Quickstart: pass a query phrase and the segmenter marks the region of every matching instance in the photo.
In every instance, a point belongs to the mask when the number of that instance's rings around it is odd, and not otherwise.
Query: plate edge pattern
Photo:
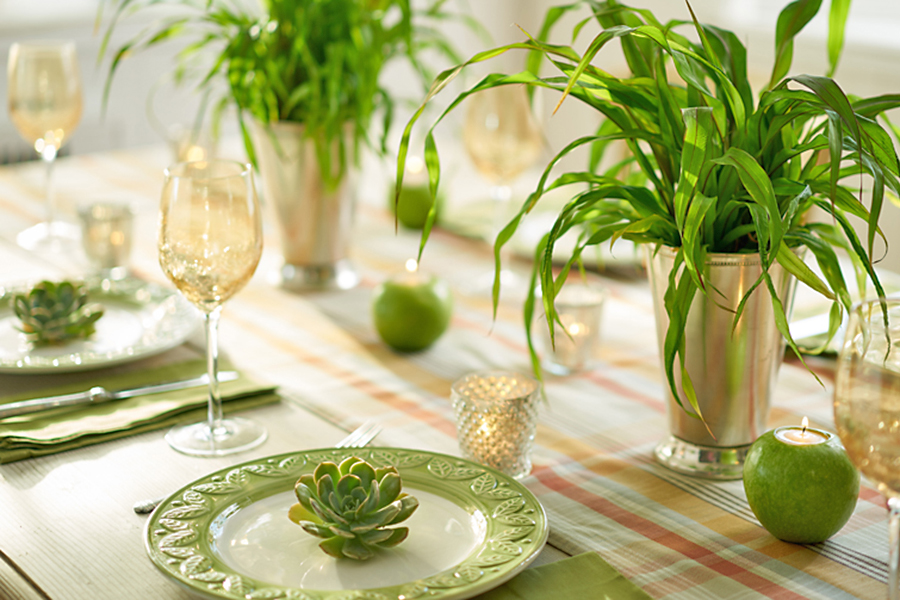
[[[461,458],[425,451],[388,448],[310,450],[267,457],[218,471],[194,482],[163,503],[146,524],[145,542],[150,558],[164,573],[199,591],[221,598],[253,600],[409,600],[425,597],[439,599],[461,598],[465,587],[477,585],[479,593],[487,589],[485,575],[499,573],[498,585],[512,576],[503,569],[515,571],[532,560],[547,532],[546,515],[538,500],[521,484],[493,470]],[[352,455],[359,456],[379,466],[392,464],[401,469],[415,470],[455,486],[476,498],[483,506],[488,526],[485,540],[472,555],[448,569],[425,578],[379,589],[310,591],[272,585],[260,582],[217,564],[201,550],[204,523],[215,513],[216,504],[264,478],[298,477],[306,465],[328,460],[340,460]]]

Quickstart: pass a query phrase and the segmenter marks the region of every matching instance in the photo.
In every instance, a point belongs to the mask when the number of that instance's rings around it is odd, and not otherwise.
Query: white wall
[[[15,40],[58,38],[77,40],[86,84],[85,116],[82,129],[73,140],[73,152],[151,142],[155,135],[146,117],[146,96],[153,83],[169,70],[172,51],[162,47],[130,59],[115,80],[106,119],[100,117],[100,97],[106,70],[95,65],[100,37],[93,32],[98,0],[0,0],[0,58],[5,63],[10,44]],[[900,3],[893,0],[855,0],[851,9],[845,54],[835,79],[846,88],[862,96],[900,90],[900,34]],[[768,74],[773,52],[773,32],[777,13],[788,0],[694,0],[693,7],[699,18],[735,30],[747,42],[752,68],[761,80]],[[490,31],[497,43],[507,43],[524,39],[518,25],[533,34],[537,31],[547,8],[558,2],[547,0],[463,0],[474,14]],[[795,72],[823,73],[826,67],[824,45],[826,22],[824,8],[821,14],[799,38],[795,54]],[[688,18],[684,4],[677,0],[640,0],[632,3],[654,10],[661,18]],[[522,54],[511,53],[506,58],[490,65],[511,70],[521,67]],[[567,33],[575,21],[587,14],[583,12],[578,16],[567,19],[558,26],[558,41],[570,43]],[[468,34],[460,34],[467,50],[474,52],[483,47],[482,41]],[[583,47],[597,30],[590,24],[583,32],[577,43]],[[0,136],[9,134],[6,111],[0,111]],[[116,39],[122,40],[139,29],[136,24],[119,31]],[[0,96],[5,96],[5,80],[0,77]],[[165,113],[176,108],[164,106],[160,110]],[[578,126],[584,126],[584,119],[576,118]]]
[[[71,142],[70,152],[78,153],[153,143],[162,139],[147,118],[146,100],[151,87],[170,70],[174,49],[158,48],[130,59],[116,77],[107,114],[101,115],[100,102],[106,70],[96,65],[99,38],[93,31],[98,0],[0,0],[0,59],[4,65],[10,44],[15,40],[57,38],[77,40],[85,83],[85,115]],[[862,97],[900,90],[900,4],[898,0],[853,0],[847,32],[847,45],[836,79],[846,89]],[[692,0],[698,18],[737,31],[748,47],[752,72],[756,80],[764,82],[768,76],[774,49],[773,33],[778,12],[789,0]],[[524,39],[519,27],[536,34],[547,8],[558,2],[549,0],[462,0],[491,33],[497,44]],[[568,102],[556,116],[548,117],[557,97],[549,93],[544,100],[544,115],[551,152],[560,149],[565,142],[596,127],[598,115],[574,102]],[[826,14],[824,7],[822,13],[797,40],[793,72],[825,73],[826,67],[825,50]],[[662,19],[689,18],[685,5],[681,0],[633,0],[632,4],[652,9]],[[900,232],[900,210],[890,206],[882,221],[899,248],[893,249],[888,264],[893,270],[900,271]],[[183,97],[171,102],[156,103],[163,121],[184,120],[193,114],[192,107],[184,107]],[[419,88],[412,83],[407,72],[399,69],[385,73],[412,101],[422,96]],[[0,150],[6,144],[23,144],[9,122],[5,109],[0,111]],[[453,31],[467,55],[484,48],[483,41],[463,31]],[[519,70],[525,55],[513,53],[490,65],[497,70]],[[567,18],[558,25],[559,43],[572,43],[566,32],[587,13]],[[585,28],[575,46],[583,48],[598,31],[592,23]],[[614,73],[618,58],[612,53],[602,54],[603,66]],[[138,24],[119,30],[119,42],[138,30]],[[457,135],[451,123],[443,135],[451,138]],[[0,98],[5,97],[5,78],[0,78]],[[463,82],[473,83],[475,75],[485,73],[481,68]],[[579,162],[580,168],[583,155],[574,159]]]

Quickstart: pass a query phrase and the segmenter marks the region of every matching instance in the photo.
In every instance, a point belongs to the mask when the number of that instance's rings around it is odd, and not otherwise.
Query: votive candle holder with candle
[[[536,380],[529,375],[511,371],[488,371],[468,374],[452,384],[451,398],[456,418],[457,438],[461,452],[465,457],[495,469],[514,478],[524,477],[531,472],[533,447],[536,429],[540,389]]]
[[[451,321],[453,303],[452,294],[448,284],[441,278],[421,272],[415,259],[408,259],[405,271],[392,277],[378,285],[373,293],[372,306],[373,323],[380,337],[387,345],[400,352],[412,352],[424,350],[433,344],[447,329]]]
[[[781,426],[760,436],[750,448],[743,466],[744,487],[749,505],[760,522],[772,535],[784,541],[805,544],[822,542],[838,532],[852,515],[859,493],[859,474],[850,461],[837,436],[824,430],[809,427],[808,420],[805,416],[800,426]]]
[[[131,206],[126,202],[108,201],[99,201],[80,207],[78,213],[82,228],[82,242],[84,251],[91,265],[104,279],[121,279],[127,275],[132,245],[134,212]]]
[[[549,328],[545,322],[540,324],[543,351],[542,364],[547,371],[559,375],[567,375],[591,368],[599,341],[603,307],[606,299],[606,292],[602,286],[588,282],[566,283],[558,293],[554,302],[557,313],[558,322],[554,322],[554,339],[551,343]]]
[[[397,220],[405,227],[411,229],[422,229],[435,200],[430,191],[428,174],[424,160],[417,156],[409,156],[406,162],[402,187],[398,197],[396,193],[395,181],[390,187],[388,197],[389,208],[392,212],[396,211]],[[438,199],[437,206],[438,218],[440,212],[441,204]]]

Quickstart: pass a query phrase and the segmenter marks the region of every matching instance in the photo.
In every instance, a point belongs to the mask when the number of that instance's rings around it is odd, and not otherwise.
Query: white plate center
[[[409,537],[397,547],[379,552],[370,560],[360,562],[348,559],[334,559],[318,548],[319,539],[308,534],[287,518],[289,507],[297,501],[293,491],[276,494],[245,507],[226,518],[221,528],[213,526],[213,551],[233,570],[249,577],[278,586],[312,590],[368,589],[396,585],[431,576],[460,563],[484,542],[486,531],[486,520],[480,512],[471,514],[449,500],[428,492],[410,488],[406,489],[420,501],[419,509],[403,524],[410,529]]]

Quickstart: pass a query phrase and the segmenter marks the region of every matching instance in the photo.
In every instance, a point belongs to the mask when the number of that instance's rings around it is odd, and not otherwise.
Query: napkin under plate
[[[177,423],[205,419],[207,412],[207,386],[200,386],[173,392],[145,395],[99,404],[54,409],[0,420],[0,464],[59,452],[171,426]],[[193,359],[160,365],[152,363],[144,368],[96,374],[86,381],[83,377],[60,386],[54,377],[44,376],[47,382],[56,381],[57,385],[30,392],[2,396],[0,403],[14,402],[37,396],[47,396],[75,392],[99,385],[111,390],[126,389],[162,382],[183,380],[205,374],[205,359]],[[220,385],[226,413],[279,401],[274,386],[261,384],[241,374],[238,379]]]
[[[604,598],[619,600],[650,600],[650,596],[623,576],[596,553],[589,552],[569,558],[524,570],[515,577],[501,586],[476,597],[476,600],[542,600]]]

